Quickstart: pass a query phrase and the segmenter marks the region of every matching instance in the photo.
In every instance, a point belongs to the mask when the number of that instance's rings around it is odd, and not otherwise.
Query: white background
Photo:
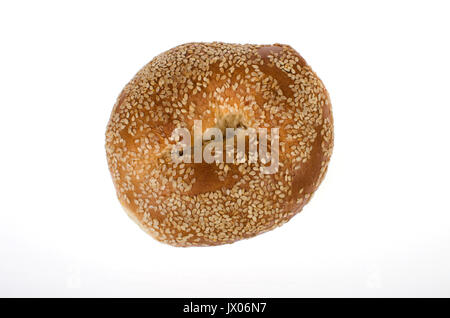
[[[245,297],[450,296],[449,116],[450,32],[449,6],[447,1],[313,1],[306,3],[298,1],[128,1],[1,1],[0,11],[0,296],[52,296]],[[156,55],[176,45],[193,41],[215,41],[264,44],[289,43],[303,56],[323,80],[331,95],[335,121],[335,148],[328,175],[308,206],[286,225],[266,234],[230,245],[210,248],[176,248],[158,243],[139,229],[125,214],[116,198],[104,151],[104,133],[114,101],[123,87],[139,69]]]

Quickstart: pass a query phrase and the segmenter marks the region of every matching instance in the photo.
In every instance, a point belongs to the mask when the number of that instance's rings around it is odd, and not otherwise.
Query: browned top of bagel
[[[147,232],[160,241],[177,246],[216,245],[251,237],[285,223],[305,205],[324,177],[333,148],[333,123],[329,96],[322,82],[296,51],[287,45],[246,45],[219,43],[188,43],[174,48],[159,55],[141,69],[122,91],[115,104],[107,127],[106,138],[107,159],[119,200],[133,219]],[[194,120],[202,120],[203,130],[220,125],[232,126],[241,124],[247,127],[279,128],[280,142],[279,171],[274,174],[261,174],[259,168],[260,162],[235,164],[217,163],[191,163],[175,164],[167,154],[175,142],[169,138],[175,128],[184,127],[192,131]]]

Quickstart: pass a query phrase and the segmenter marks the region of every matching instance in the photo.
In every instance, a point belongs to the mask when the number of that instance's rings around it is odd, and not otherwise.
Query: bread
[[[191,43],[180,45],[157,56],[139,71],[123,90],[114,105],[106,131],[106,149],[108,164],[119,201],[133,220],[145,231],[159,241],[176,246],[208,246],[230,243],[266,232],[285,223],[302,209],[324,178],[333,148],[333,121],[329,96],[322,82],[296,51],[288,45],[247,45],[216,43]],[[195,120],[201,120],[203,134],[207,128],[216,127],[223,131],[227,128],[270,128],[279,128],[278,169],[275,173],[263,173],[261,168],[268,163],[247,161],[240,163],[174,162],[171,155],[177,144],[172,135],[177,127],[193,132]]]

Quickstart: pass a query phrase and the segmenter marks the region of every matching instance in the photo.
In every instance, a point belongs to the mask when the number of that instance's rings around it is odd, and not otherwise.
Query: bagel
[[[106,130],[106,152],[108,165],[119,201],[129,216],[146,232],[159,241],[176,246],[207,246],[225,244],[252,237],[280,226],[302,210],[324,178],[333,149],[333,121],[329,95],[322,82],[297,52],[288,45],[276,44],[270,45],[213,43],[187,43],[171,49],[157,56],[141,69],[125,87],[114,105]],[[241,160],[205,162],[193,162],[191,153],[201,153],[216,143],[234,141],[240,133],[244,134],[246,148]],[[269,137],[268,150],[277,155],[277,168],[271,173],[262,170],[269,165],[262,160],[249,160],[250,137],[246,133],[260,128],[267,129]],[[187,148],[179,149],[174,133],[177,128],[195,134],[195,124],[200,121],[200,143]],[[208,140],[201,136],[211,128],[216,128],[223,132],[222,138]],[[174,161],[174,149],[178,149],[180,161]],[[228,128],[238,132],[230,137],[225,133]],[[276,138],[277,150],[272,144]],[[270,135],[271,130],[279,135]],[[238,154],[232,149],[232,156]]]

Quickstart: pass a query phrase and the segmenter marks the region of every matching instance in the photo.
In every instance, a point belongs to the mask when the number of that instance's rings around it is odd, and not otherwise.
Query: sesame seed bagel
[[[176,47],[159,55],[142,68],[124,88],[114,105],[106,131],[106,150],[108,164],[119,200],[130,217],[145,231],[159,241],[176,246],[207,246],[224,244],[251,237],[278,227],[300,212],[324,178],[333,148],[333,121],[329,96],[322,82],[296,51],[288,45],[246,45],[219,43],[188,43]],[[202,120],[202,132],[215,127],[225,132],[226,128],[239,128],[243,131],[253,128],[279,129],[278,170],[274,173],[263,173],[261,168],[268,162],[244,160],[232,162],[175,162],[171,156],[176,143],[172,135],[176,127],[194,131],[194,121]],[[208,142],[193,146],[205,148]],[[250,157],[247,149],[244,158]]]

